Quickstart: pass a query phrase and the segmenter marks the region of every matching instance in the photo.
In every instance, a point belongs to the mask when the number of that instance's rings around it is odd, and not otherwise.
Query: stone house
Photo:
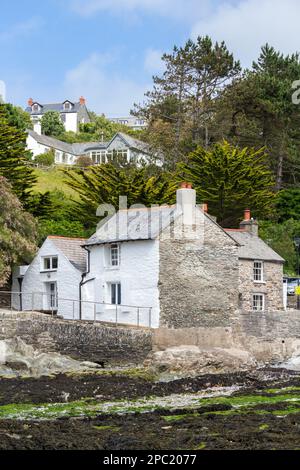
[[[36,156],[54,149],[55,160],[55,164],[73,165],[76,164],[77,158],[83,155],[89,157],[94,164],[103,164],[116,159],[123,162],[142,163],[148,163],[153,157],[150,147],[145,143],[123,133],[118,133],[108,142],[91,142],[70,144],[28,129],[27,145],[27,149],[33,153],[33,161]],[[156,157],[158,164],[162,157]]]
[[[12,305],[17,310],[35,310],[56,313],[59,309],[65,318],[78,318],[79,314],[79,298],[80,294],[79,287],[82,278],[82,274],[86,271],[86,253],[81,245],[86,241],[83,239],[79,239],[49,236],[41,247],[30,265],[20,267],[13,273],[12,298]]]
[[[41,135],[41,120],[44,114],[49,111],[59,112],[61,120],[64,125],[66,131],[78,132],[80,124],[90,123],[90,117],[86,106],[86,102],[85,98],[81,97],[78,102],[72,102],[68,99],[62,103],[56,103],[42,104],[35,101],[31,98],[28,101],[28,105],[25,110],[30,116],[34,126],[34,131]]]
[[[251,218],[248,210],[240,229],[235,231],[223,230],[204,209],[196,205],[196,192],[189,187],[183,187],[177,191],[177,205],[151,209],[139,208],[120,211],[101,225],[96,233],[84,245],[89,254],[88,272],[84,276],[85,283],[81,299],[98,302],[101,308],[96,309],[98,319],[106,321],[115,321],[116,315],[119,322],[133,324],[139,323],[146,326],[175,328],[198,327],[229,326],[235,317],[238,309],[262,312],[266,309],[283,310],[283,259],[262,241],[255,232],[257,225]],[[82,313],[85,318],[92,317],[91,306],[84,304]],[[151,307],[151,320],[149,323],[149,307]]]
[[[244,219],[240,225],[240,229],[232,230],[225,230],[239,243],[239,298],[240,308],[246,311],[272,310],[274,311],[283,309],[283,269],[284,259],[280,256],[261,239],[258,236],[258,223],[251,218],[250,210],[245,210]]]

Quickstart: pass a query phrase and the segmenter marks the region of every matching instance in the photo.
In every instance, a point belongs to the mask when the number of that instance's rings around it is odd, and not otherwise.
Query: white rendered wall
[[[158,289],[159,269],[159,243],[157,240],[135,241],[124,242],[120,244],[120,256],[121,262],[118,268],[107,267],[106,264],[104,250],[110,245],[105,245],[90,247],[91,252],[90,261],[90,273],[86,279],[92,280],[83,287],[83,300],[100,302],[96,309],[96,318],[103,321],[116,322],[116,306],[108,305],[104,306],[103,303],[110,304],[111,301],[108,288],[108,283],[121,283],[122,293],[122,305],[118,307],[118,322],[120,323],[136,325],[138,320],[138,311],[137,307],[140,307],[139,318],[139,322],[140,326],[150,326],[153,328],[159,328],[159,293]],[[95,312],[93,305],[83,303],[83,319],[93,319]],[[152,307],[151,324],[149,318],[149,307]]]
[[[73,303],[73,300],[79,300],[79,286],[81,279],[81,274],[56,247],[51,240],[47,239],[41,248],[25,274],[22,287],[23,307],[23,311],[32,310],[32,293],[34,293],[34,310],[44,310],[47,305],[47,301],[46,290],[45,282],[57,282],[57,287],[58,299],[71,299],[69,300],[59,300],[58,305],[58,314],[68,319],[73,319],[73,304],[74,306],[74,317],[79,319],[79,307],[78,302]],[[41,259],[48,256],[58,256],[58,267],[57,271],[49,272],[42,272],[42,266]],[[17,311],[19,308],[19,301],[18,296],[13,296],[13,306]],[[13,290],[19,291],[18,280],[14,277],[13,282]]]
[[[70,131],[77,132],[78,130],[78,117],[77,113],[65,113],[66,119],[64,123],[65,128],[67,132]]]
[[[40,144],[30,135],[28,135],[27,140],[27,149],[30,150],[33,154],[34,158],[39,155],[45,153],[45,152],[50,150],[50,147]]]

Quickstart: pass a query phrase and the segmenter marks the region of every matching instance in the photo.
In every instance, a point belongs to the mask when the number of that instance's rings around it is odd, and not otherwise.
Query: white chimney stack
[[[34,132],[35,132],[40,135],[42,135],[42,128],[41,123],[40,121],[36,121],[35,123],[34,121]]]
[[[196,199],[196,191],[192,187],[191,183],[182,183],[180,189],[177,190],[177,205],[178,209],[182,211],[183,215],[183,225],[190,225],[190,226],[195,224]]]

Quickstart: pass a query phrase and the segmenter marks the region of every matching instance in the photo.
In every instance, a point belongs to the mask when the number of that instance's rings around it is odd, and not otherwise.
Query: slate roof
[[[130,148],[133,148],[147,154],[151,153],[151,151],[150,146],[146,143],[132,137],[124,133],[120,132],[113,137],[113,138],[111,142],[110,141],[110,145],[116,137],[119,136],[125,141]]]
[[[70,144],[51,137],[45,135],[41,135],[37,133],[32,130],[28,130],[27,133],[39,143],[46,146],[77,156],[79,156],[89,151],[102,149],[106,149],[108,143],[102,142],[94,142],[78,143]]]
[[[253,234],[246,231],[236,230],[230,230],[228,233],[233,239],[237,241],[240,246],[239,249],[239,258],[242,259],[259,260],[277,262],[283,263],[286,261],[279,255],[259,237]]]
[[[87,263],[87,254],[82,245],[84,245],[87,239],[81,238],[71,238],[63,237],[49,236],[48,238],[66,257],[70,261],[72,265],[82,273],[86,271]]]
[[[28,113],[34,115],[41,115],[49,111],[55,111],[61,113],[76,113],[79,111],[80,107],[80,102],[75,103],[69,102],[73,105],[71,109],[64,109],[64,103],[59,103],[41,104],[37,102],[34,102],[33,105],[38,103],[41,108],[39,111],[33,111],[31,107],[28,106],[25,110]]]
[[[175,205],[173,206],[161,206],[157,208],[147,209],[136,209],[122,210],[118,212],[102,225],[98,230],[85,244],[85,246],[136,240],[145,240],[154,239],[167,227],[168,227],[171,221],[176,219],[183,213]]]

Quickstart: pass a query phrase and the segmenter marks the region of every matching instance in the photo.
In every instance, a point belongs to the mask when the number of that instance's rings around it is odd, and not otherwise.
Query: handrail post
[[[116,302],[116,327],[118,324],[118,305]]]
[[[152,306],[149,310],[149,328],[151,328],[152,322]]]
[[[137,325],[139,328],[140,324],[140,308],[138,308],[137,311]]]
[[[98,304],[94,303],[94,322],[98,321],[96,320],[97,310],[97,305]]]
[[[72,310],[73,316],[73,320],[75,320],[75,302],[73,299],[73,306]]]
[[[32,292],[32,310],[31,308],[33,314],[34,310],[34,292]]]

